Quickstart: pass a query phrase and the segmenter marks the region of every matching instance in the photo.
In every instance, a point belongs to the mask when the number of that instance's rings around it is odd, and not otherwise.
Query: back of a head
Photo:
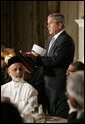
[[[77,71],[72,75],[68,76],[67,81],[67,86],[66,86],[68,94],[76,99],[76,101],[80,104],[84,105],[84,71]]]
[[[80,70],[84,70],[84,63],[80,61],[76,61],[70,64],[75,67],[76,71]]]
[[[18,110],[12,103],[8,102],[1,102],[1,123],[15,123],[13,122],[18,123],[16,122],[20,123],[23,123],[23,121]]]

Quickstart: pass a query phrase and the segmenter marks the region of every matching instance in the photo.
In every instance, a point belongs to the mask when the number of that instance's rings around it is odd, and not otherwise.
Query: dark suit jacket
[[[43,75],[44,77],[43,72],[43,67],[40,67],[38,68],[34,71],[30,80],[31,81],[29,81],[32,86],[37,89],[38,93],[38,104],[42,104],[44,111],[45,111],[46,105],[47,101],[46,103],[47,99],[45,93],[45,86],[44,88],[45,84],[44,86],[45,81],[44,83],[44,79]]]
[[[81,113],[78,119],[77,116],[77,112],[71,112],[73,113],[69,114],[68,119],[68,123],[84,123],[84,112],[81,112]]]
[[[67,117],[68,111],[68,107],[65,95],[66,81],[66,70],[71,62],[73,61],[74,55],[74,49],[75,51],[74,43],[71,37],[64,31],[65,32],[62,32],[56,40],[55,40],[50,49],[49,54],[47,52],[46,55],[42,57],[38,57],[37,60],[37,64],[44,67],[44,73],[45,87],[46,95],[48,98],[48,111],[50,115],[65,117]],[[48,52],[48,47],[47,50]]]

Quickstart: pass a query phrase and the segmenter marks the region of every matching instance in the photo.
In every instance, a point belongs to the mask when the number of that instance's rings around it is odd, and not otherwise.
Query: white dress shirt
[[[21,115],[23,115],[28,114],[34,110],[34,108],[38,106],[37,96],[38,94],[37,90],[33,88],[30,84],[23,80],[20,82],[14,82],[13,80],[1,86],[1,96],[8,97],[9,97],[11,102],[17,106],[19,111],[20,111]]]

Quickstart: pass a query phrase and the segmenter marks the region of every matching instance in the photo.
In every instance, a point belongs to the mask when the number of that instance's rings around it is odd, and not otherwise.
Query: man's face
[[[8,72],[11,77],[13,80],[18,82],[19,80],[20,82],[24,75],[24,66],[20,63],[15,63],[13,64],[8,68]]]
[[[61,28],[60,23],[56,23],[56,19],[55,21],[54,17],[48,17],[48,22],[46,23],[48,23],[47,27],[49,32],[49,34],[53,34],[54,35],[59,32],[60,26]]]

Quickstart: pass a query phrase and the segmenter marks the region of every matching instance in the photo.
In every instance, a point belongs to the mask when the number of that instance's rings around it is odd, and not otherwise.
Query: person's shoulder
[[[64,42],[70,44],[70,45],[74,45],[74,41],[70,34],[69,34],[65,31],[61,33],[63,34],[61,36],[63,44]],[[69,42],[68,43],[68,41],[69,41]]]
[[[65,31],[64,36],[68,39],[72,40],[73,42],[73,39],[71,35]]]
[[[11,81],[4,84],[0,86],[2,87],[0,88],[5,87],[11,85]]]
[[[60,46],[61,44],[66,45],[64,44],[72,45],[73,47],[74,43],[74,42],[71,36],[64,31],[60,36],[59,38],[59,42]]]
[[[24,80],[23,83],[24,81],[24,87],[27,87],[25,88],[29,89],[27,88],[32,89],[36,90],[32,85]]]
[[[25,81],[24,80],[23,90],[24,88],[25,92],[29,93],[29,92],[35,95],[39,95],[38,94],[37,88],[36,90],[32,85]]]

